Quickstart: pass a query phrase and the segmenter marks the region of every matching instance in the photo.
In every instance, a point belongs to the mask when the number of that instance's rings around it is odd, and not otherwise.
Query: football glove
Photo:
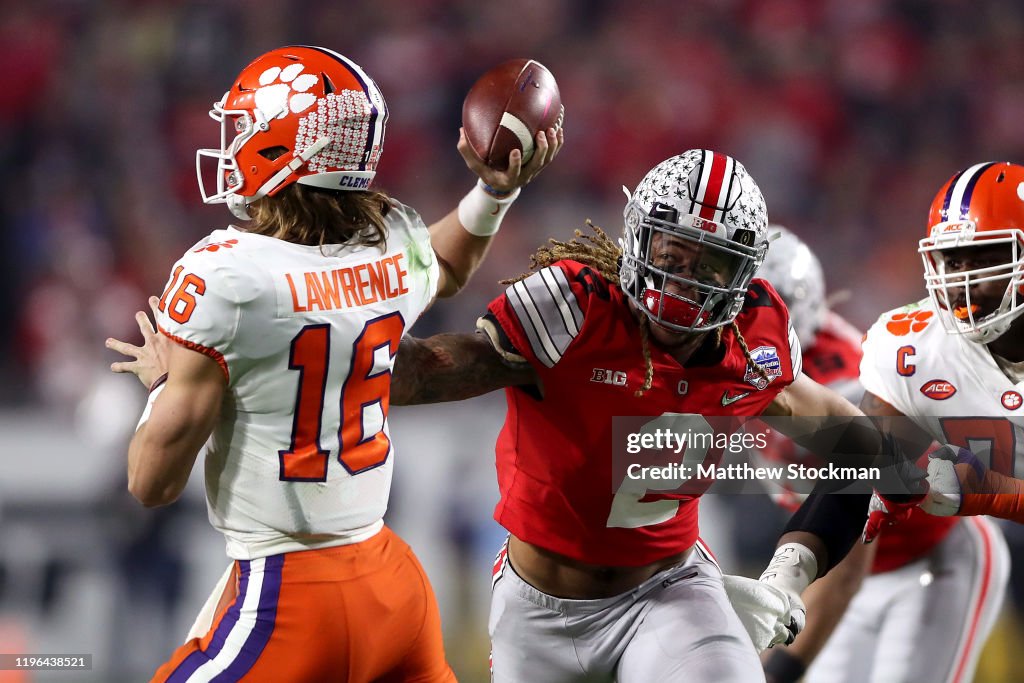
[[[909,517],[913,508],[923,501],[924,495],[917,496],[906,502],[896,502],[880,495],[876,490],[871,497],[868,510],[868,517],[862,535],[862,543],[871,544],[881,533],[884,529],[901,523]]]
[[[723,579],[728,597],[753,643],[758,653],[779,643],[791,643],[806,623],[806,609],[801,599],[796,595],[776,586],[757,580],[741,576],[725,575]]]
[[[959,513],[963,493],[972,493],[977,491],[985,477],[985,467],[970,450],[946,444],[929,455],[928,473],[929,491],[920,504],[921,508],[930,514],[940,516],[952,516]]]

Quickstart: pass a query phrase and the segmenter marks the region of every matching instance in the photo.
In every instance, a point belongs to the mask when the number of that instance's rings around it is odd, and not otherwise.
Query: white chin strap
[[[297,171],[318,153],[331,144],[331,139],[328,135],[319,138],[311,145],[300,152],[295,154],[291,160],[261,186],[253,196],[245,197],[235,194],[228,195],[226,199],[229,208],[233,215],[242,220],[248,220],[252,217],[247,213],[247,206],[273,192],[293,173]]]

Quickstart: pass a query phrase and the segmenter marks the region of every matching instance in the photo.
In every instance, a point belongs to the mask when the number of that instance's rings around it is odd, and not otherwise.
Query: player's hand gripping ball
[[[473,149],[489,167],[503,171],[507,169],[510,152],[514,149],[521,149],[523,165],[528,163],[534,151],[537,133],[552,128],[559,129],[563,123],[564,111],[557,83],[549,70],[537,61],[528,59],[516,59],[501,64],[487,71],[472,87],[464,100],[462,116],[466,136]]]

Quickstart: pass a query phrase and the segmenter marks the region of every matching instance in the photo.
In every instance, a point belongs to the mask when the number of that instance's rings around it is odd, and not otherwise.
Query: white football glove
[[[806,609],[801,599],[796,595],[776,586],[760,581],[741,576],[725,575],[723,579],[728,597],[753,643],[758,653],[779,643],[789,644],[804,627],[806,620]]]
[[[930,489],[924,500],[920,503],[920,507],[927,513],[938,516],[952,516],[958,513],[961,503],[960,484],[952,461],[943,459],[930,459],[928,465],[928,478]]]
[[[956,469],[956,464],[969,465],[977,481],[971,478],[969,469],[964,472],[969,489],[971,483],[985,480],[985,467],[970,450],[946,444],[929,454],[928,473],[929,492],[920,504],[921,508],[930,514],[940,516],[952,516],[958,514],[961,504],[964,485]]]

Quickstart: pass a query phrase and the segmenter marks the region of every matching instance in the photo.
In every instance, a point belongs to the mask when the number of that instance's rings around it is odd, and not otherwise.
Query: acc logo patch
[[[1020,393],[1011,390],[1003,393],[1001,397],[1001,402],[1004,408],[1008,410],[1015,410],[1021,407],[1022,403],[1024,403],[1024,399]]]
[[[759,390],[766,388],[770,382],[782,375],[781,363],[775,346],[762,346],[750,351],[751,357],[756,365],[766,372],[768,379],[763,378],[752,368],[748,366],[744,375],[744,381]]]
[[[934,400],[945,400],[953,396],[957,391],[956,387],[946,380],[938,379],[927,381],[920,389],[921,393],[928,398]]]

